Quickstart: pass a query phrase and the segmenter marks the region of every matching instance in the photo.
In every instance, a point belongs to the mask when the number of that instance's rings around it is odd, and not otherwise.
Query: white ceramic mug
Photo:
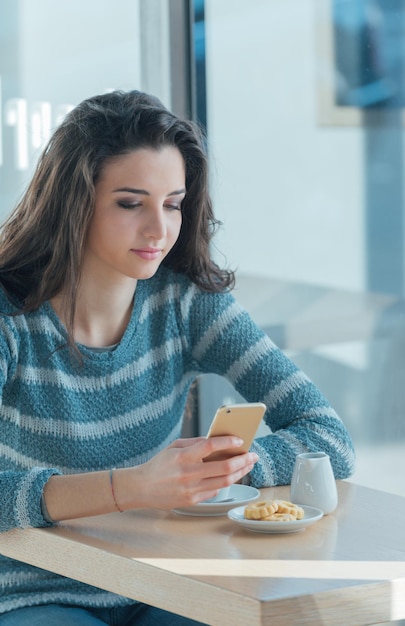
[[[331,465],[329,456],[325,453],[321,452],[312,452],[297,455],[293,472],[290,490],[291,501],[299,504],[311,506],[321,509],[325,514],[329,514],[335,510],[338,500],[336,483]]]

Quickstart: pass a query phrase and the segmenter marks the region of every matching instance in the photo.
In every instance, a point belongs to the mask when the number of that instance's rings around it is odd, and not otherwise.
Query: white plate
[[[271,534],[282,533],[291,533],[299,531],[313,524],[323,517],[323,511],[317,508],[302,505],[298,505],[304,509],[304,518],[299,520],[280,522],[248,520],[244,518],[244,506],[232,509],[228,511],[228,518],[244,528],[248,530],[260,533],[267,533]]]
[[[260,493],[258,489],[245,485],[235,484],[230,487],[229,497],[226,501],[218,502],[202,502],[191,507],[173,509],[175,513],[186,515],[199,516],[217,516],[226,515],[229,510],[235,507],[235,505],[243,505],[259,498]]]

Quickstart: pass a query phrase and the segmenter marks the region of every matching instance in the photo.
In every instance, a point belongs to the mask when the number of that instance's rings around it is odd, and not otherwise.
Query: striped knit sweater
[[[41,512],[41,497],[45,483],[53,473],[75,473],[143,463],[180,436],[188,390],[195,377],[204,372],[216,373],[227,378],[247,401],[263,401],[267,406],[266,420],[273,434],[257,439],[252,447],[260,457],[250,476],[251,484],[258,487],[289,483],[296,454],[307,450],[323,450],[329,454],[336,478],[346,478],[353,470],[354,454],[350,437],[341,421],[315,386],[257,327],[229,293],[213,294],[202,292],[185,277],[161,267],[153,278],[138,282],[132,316],[122,340],[114,350],[95,351],[79,346],[84,358],[80,366],[66,349],[66,332],[48,302],[31,314],[7,316],[13,309],[0,289],[0,388],[2,395],[0,411],[0,531],[16,528],[48,526]],[[19,607],[53,602],[92,606],[115,606],[131,602],[127,599],[0,556],[0,613]]]

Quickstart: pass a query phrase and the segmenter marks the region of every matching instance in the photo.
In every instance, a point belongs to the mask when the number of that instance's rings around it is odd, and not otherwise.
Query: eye
[[[173,211],[181,211],[181,203],[166,203],[165,206],[168,210]]]
[[[122,208],[128,210],[134,209],[142,205],[141,204],[140,202],[130,202],[122,200],[121,200],[117,202],[117,205]]]

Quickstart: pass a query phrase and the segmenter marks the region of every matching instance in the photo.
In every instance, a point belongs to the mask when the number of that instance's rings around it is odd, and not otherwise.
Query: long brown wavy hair
[[[234,285],[234,273],[220,268],[210,256],[210,243],[219,221],[215,219],[208,189],[208,166],[205,137],[197,124],[177,116],[167,110],[156,97],[137,91],[115,91],[87,99],[72,110],[56,130],[43,152],[31,181],[24,195],[3,226],[0,236],[0,282],[12,300],[19,303],[21,311],[33,311],[46,301],[63,291],[66,304],[66,322],[69,336],[72,341],[74,315],[84,249],[95,202],[95,184],[105,163],[112,158],[142,148],[159,149],[167,145],[177,147],[185,162],[187,194],[182,204],[182,224],[178,241],[162,263],[174,270],[185,274],[202,289],[213,292],[224,291]]]

